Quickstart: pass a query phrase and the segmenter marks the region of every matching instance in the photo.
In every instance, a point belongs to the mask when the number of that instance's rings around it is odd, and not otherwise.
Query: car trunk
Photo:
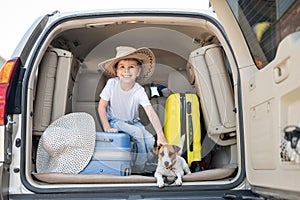
[[[138,14],[134,12],[106,13],[80,16],[66,17],[62,20],[53,21],[51,29],[47,29],[39,46],[36,58],[27,69],[31,71],[27,77],[28,81],[27,93],[26,128],[23,135],[26,139],[25,150],[23,154],[24,166],[21,172],[27,186],[31,185],[30,189],[41,192],[71,191],[78,187],[82,190],[119,187],[126,188],[140,188],[151,187],[156,188],[156,179],[150,175],[141,175],[117,176],[106,174],[91,174],[36,173],[36,151],[41,136],[51,123],[69,113],[84,112],[89,113],[95,121],[97,132],[103,132],[97,111],[99,95],[108,79],[98,67],[98,63],[113,57],[117,46],[149,47],[156,56],[156,68],[152,77],[142,85],[149,94],[149,98],[163,125],[167,119],[165,114],[167,95],[159,95],[156,91],[159,86],[163,86],[169,89],[167,93],[191,93],[196,94],[200,104],[201,140],[201,162],[202,170],[183,176],[183,185],[179,190],[187,188],[216,188],[225,189],[232,188],[241,183],[244,171],[243,167],[241,137],[237,129],[238,122],[236,101],[237,76],[235,63],[225,36],[220,25],[210,13],[200,15],[193,13],[157,13],[143,12]],[[140,113],[141,121],[150,132],[155,134],[145,114],[141,108]],[[176,83],[174,88],[171,84],[172,80]]]

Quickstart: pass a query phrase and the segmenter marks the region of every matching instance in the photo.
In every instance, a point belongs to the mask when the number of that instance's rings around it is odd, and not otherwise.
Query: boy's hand
[[[165,137],[160,138],[162,137],[158,137],[157,142],[158,147],[160,145],[167,145],[168,143],[165,138]]]
[[[117,133],[118,131],[118,129],[114,128],[110,128],[105,131],[106,132],[110,132]]]

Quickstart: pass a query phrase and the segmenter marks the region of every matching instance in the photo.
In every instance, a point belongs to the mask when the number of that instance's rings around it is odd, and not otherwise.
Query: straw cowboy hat
[[[95,128],[95,123],[93,117],[86,113],[80,112],[78,113],[74,113],[68,114],[56,120],[50,124],[41,137],[37,150],[36,167],[38,173],[47,173],[52,172],[67,173],[76,174],[83,170],[90,160],[94,151],[96,133]]]
[[[142,83],[149,79],[152,75],[154,73],[155,65],[155,61],[156,63],[155,57],[152,51],[148,48],[144,47],[136,49],[132,47],[122,46],[120,46],[116,48],[116,55],[115,57],[102,62],[98,64],[99,68],[105,72],[107,76],[111,77],[115,77],[117,76],[115,68],[115,66],[120,60],[129,58],[133,58],[138,60],[141,61],[142,65],[142,70],[140,75],[137,79],[138,82]]]

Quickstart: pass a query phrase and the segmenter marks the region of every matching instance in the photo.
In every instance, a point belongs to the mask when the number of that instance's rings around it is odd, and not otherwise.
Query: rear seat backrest
[[[102,129],[99,118],[97,109],[100,98],[100,94],[106,83],[107,79],[105,76],[98,73],[94,73],[89,72],[85,73],[81,73],[78,75],[74,85],[74,94],[72,108],[73,112],[86,112],[92,115],[95,121],[96,125],[96,130],[100,132],[102,131]]]
[[[223,141],[219,140],[219,134],[234,132],[236,129],[234,108],[233,93],[231,83],[228,74],[226,70],[226,66],[222,49],[219,45],[213,44],[198,49],[192,52],[190,55],[189,61],[187,66],[188,70],[192,70],[194,78],[195,86],[197,93],[200,97],[206,129],[211,138],[220,145],[228,145],[236,142],[234,140]]]
[[[66,114],[67,110],[68,95],[68,91],[70,82],[70,73],[75,61],[73,57],[72,53],[65,50],[54,48],[49,48],[46,52],[40,64],[36,89],[36,97],[34,103],[33,131],[33,135],[41,135],[51,122]]]
[[[160,97],[154,96],[156,97],[151,97],[151,92],[150,85],[143,85],[143,86],[153,108],[157,114],[160,120],[162,126],[163,126],[164,120],[164,116],[165,110],[164,112],[165,106],[166,97]],[[148,131],[154,135],[155,135],[155,131],[148,118],[142,106],[140,106],[139,109],[139,115],[141,123],[143,124]]]
[[[171,92],[176,93],[180,92],[195,93],[195,91],[191,85],[187,80],[186,75],[186,74],[187,73],[183,72],[174,71],[169,74],[168,81],[168,88]],[[160,97],[150,97],[150,101],[159,118],[162,125],[163,127],[164,125],[165,111],[165,106],[167,97],[163,97],[159,96]],[[156,132],[155,131],[147,117],[146,114],[142,108],[140,109],[139,109],[141,121],[144,125],[148,131],[154,134]],[[147,85],[144,86],[147,94],[147,90],[150,90],[150,87]]]
[[[139,109],[139,115],[140,121],[150,133],[154,134],[155,132],[153,127],[150,122],[144,109],[140,104]],[[152,106],[153,106],[152,102],[151,101],[151,91],[150,86],[148,83],[147,85],[143,85],[143,86],[148,97],[150,101]]]
[[[148,85],[143,85],[144,88],[147,95],[150,100],[151,98],[151,92],[150,85],[146,84]]]
[[[173,71],[169,74],[168,79],[168,89],[173,93],[195,93],[195,91],[191,84],[189,82],[187,78],[187,75],[185,71]]]

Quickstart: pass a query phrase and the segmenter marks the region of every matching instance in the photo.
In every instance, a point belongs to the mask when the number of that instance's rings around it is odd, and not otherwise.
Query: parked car
[[[206,11],[188,10],[104,10],[87,12],[64,13],[54,12],[37,19],[28,30],[16,48],[10,60],[6,62],[0,73],[0,154],[1,198],[6,199],[218,199],[298,199],[300,194],[300,144],[299,140],[300,108],[300,53],[300,1],[290,0],[259,1],[210,0],[212,8]],[[136,175],[120,176],[97,174],[38,173],[36,169],[36,154],[40,138],[53,122],[70,113],[85,112],[93,117],[98,132],[103,131],[98,117],[97,108],[100,93],[108,79],[98,67],[98,63],[113,57],[117,46],[149,47],[156,56],[156,66],[154,74],[143,85],[163,125],[165,124],[165,107],[168,94],[162,95],[157,90],[162,87],[168,88],[167,93],[189,93],[196,94],[200,102],[201,142],[200,169],[183,177],[183,185],[179,187],[172,185],[159,189],[156,184],[156,179],[150,175]],[[152,134],[153,129],[141,111],[141,121]]]
[[[2,67],[2,66],[5,62],[6,60],[0,56],[0,67]]]

